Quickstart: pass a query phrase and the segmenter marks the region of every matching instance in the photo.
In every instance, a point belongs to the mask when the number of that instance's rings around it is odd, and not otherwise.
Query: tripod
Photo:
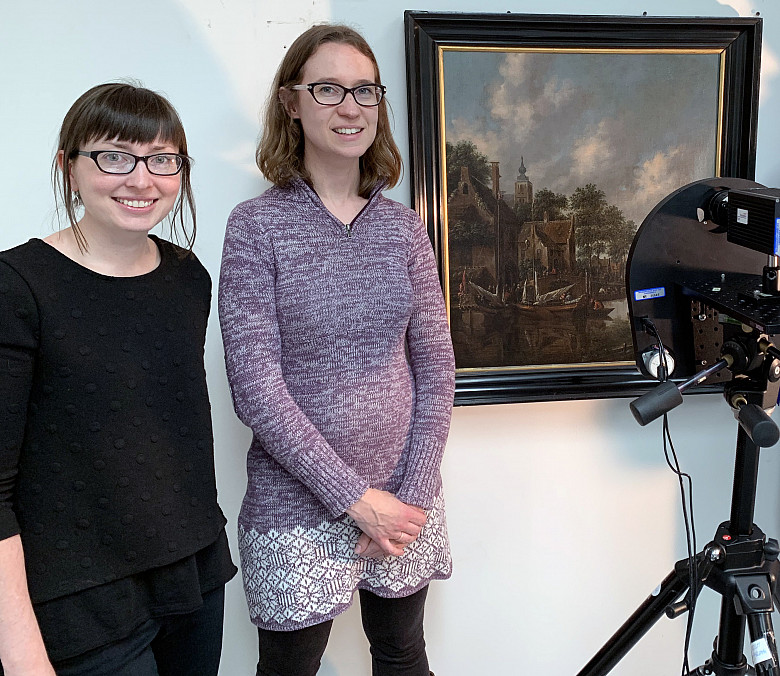
[[[706,663],[690,672],[691,676],[742,676],[746,674],[780,676],[780,669],[771,616],[780,572],[780,548],[776,539],[770,539],[753,523],[760,448],[774,445],[780,436],[777,427],[765,411],[776,403],[780,381],[779,351],[764,339],[752,336],[726,342],[723,347],[724,358],[706,371],[708,375],[727,367],[737,376],[724,386],[724,396],[736,413],[740,424],[738,431],[730,519],[720,524],[713,539],[691,562],[687,559],[679,561],[655,591],[637,609],[580,672],[577,676],[601,676],[607,674],[655,623],[664,613],[670,618],[678,617],[689,609],[704,585],[722,595],[719,628],[712,655]],[[632,410],[642,425],[680,402],[682,390],[705,379],[698,374],[680,386],[669,381],[658,388],[659,394],[648,393],[647,406],[640,402],[646,395],[632,403]],[[750,635],[753,667],[749,666],[743,652],[746,624]],[[650,410],[652,417],[643,422],[642,414]]]

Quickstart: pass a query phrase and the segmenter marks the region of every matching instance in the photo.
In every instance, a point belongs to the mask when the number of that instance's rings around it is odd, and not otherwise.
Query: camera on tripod
[[[699,592],[705,585],[723,596],[718,636],[710,660],[689,674],[724,676],[751,674],[780,676],[772,619],[780,570],[780,546],[753,523],[760,448],[774,445],[780,437],[779,429],[767,413],[776,405],[780,388],[780,351],[771,342],[780,331],[780,192],[743,179],[715,178],[691,183],[668,196],[647,216],[636,234],[627,262],[626,283],[630,322],[637,366],[645,376],[661,382],[630,404],[635,419],[644,426],[683,402],[682,393],[690,387],[722,392],[739,423],[730,519],[720,524],[713,540],[694,557],[679,561],[657,589],[595,655],[577,676],[606,675],[663,614],[673,619],[693,608]],[[753,666],[749,666],[743,653],[746,625],[750,634]]]
[[[699,383],[724,384],[739,376],[739,385],[747,385],[748,380],[771,383],[760,398],[752,385],[748,402],[766,410],[777,402],[778,352],[768,339],[780,331],[780,285],[778,278],[780,247],[780,190],[767,188],[743,179],[710,179],[685,186],[662,201],[640,226],[629,255],[626,278],[629,313],[637,365],[646,377],[662,380],[679,379],[675,391],[669,383],[632,403],[632,411],[640,424],[646,424],[682,401],[681,392]],[[755,370],[762,367],[767,371],[765,375]],[[762,439],[760,446],[772,445]]]

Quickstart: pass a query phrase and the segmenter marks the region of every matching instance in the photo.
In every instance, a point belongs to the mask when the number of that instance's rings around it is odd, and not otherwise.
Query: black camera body
[[[658,353],[659,337],[674,361],[673,378],[688,378],[717,361],[724,343],[747,327],[769,336],[780,333],[780,295],[766,288],[767,256],[775,255],[780,225],[780,190],[767,188],[747,179],[711,178],[692,183],[679,189],[660,202],[645,219],[637,232],[627,261],[626,290],[637,366],[647,378],[656,378],[658,373],[648,366],[648,357]],[[712,376],[712,383],[731,379],[728,369]]]
[[[780,188],[762,188],[747,190],[729,190],[728,198],[727,241],[769,255],[780,255]]]

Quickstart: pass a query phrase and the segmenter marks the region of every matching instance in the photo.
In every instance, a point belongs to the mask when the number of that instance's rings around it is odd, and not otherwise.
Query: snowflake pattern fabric
[[[413,593],[433,579],[445,579],[451,575],[451,560],[446,531],[446,520],[443,500],[438,498],[418,539],[408,547],[402,557],[369,558],[357,556],[353,551],[361,531],[348,516],[310,528],[297,527],[288,532],[271,531],[262,533],[239,526],[239,544],[246,596],[252,622],[260,627],[278,630],[298,629],[321,622],[351,606],[353,591],[358,588],[366,589],[385,597],[405,596]]]

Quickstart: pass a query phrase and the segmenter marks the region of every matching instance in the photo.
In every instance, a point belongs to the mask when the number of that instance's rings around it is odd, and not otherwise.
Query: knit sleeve
[[[454,394],[454,356],[442,293],[432,248],[425,229],[420,219],[415,217],[415,222],[409,267],[413,296],[413,309],[407,333],[407,342],[416,392],[408,460],[402,483],[396,495],[401,501],[427,509],[431,507],[440,487],[440,466],[448,435]]]
[[[32,385],[35,350],[38,344],[38,311],[33,295],[24,280],[8,265],[0,260],[0,539],[5,539],[20,533],[20,528],[13,509],[14,495],[20,455],[25,429],[28,403]]]
[[[280,334],[276,314],[274,261],[272,240],[256,217],[240,205],[229,217],[224,246],[218,296],[218,307],[225,351],[226,367],[235,410],[240,420],[250,428],[265,450],[293,476],[307,486],[334,516],[339,516],[359,499],[369,487],[367,482],[343,462],[299,407],[287,388],[282,371]]]

